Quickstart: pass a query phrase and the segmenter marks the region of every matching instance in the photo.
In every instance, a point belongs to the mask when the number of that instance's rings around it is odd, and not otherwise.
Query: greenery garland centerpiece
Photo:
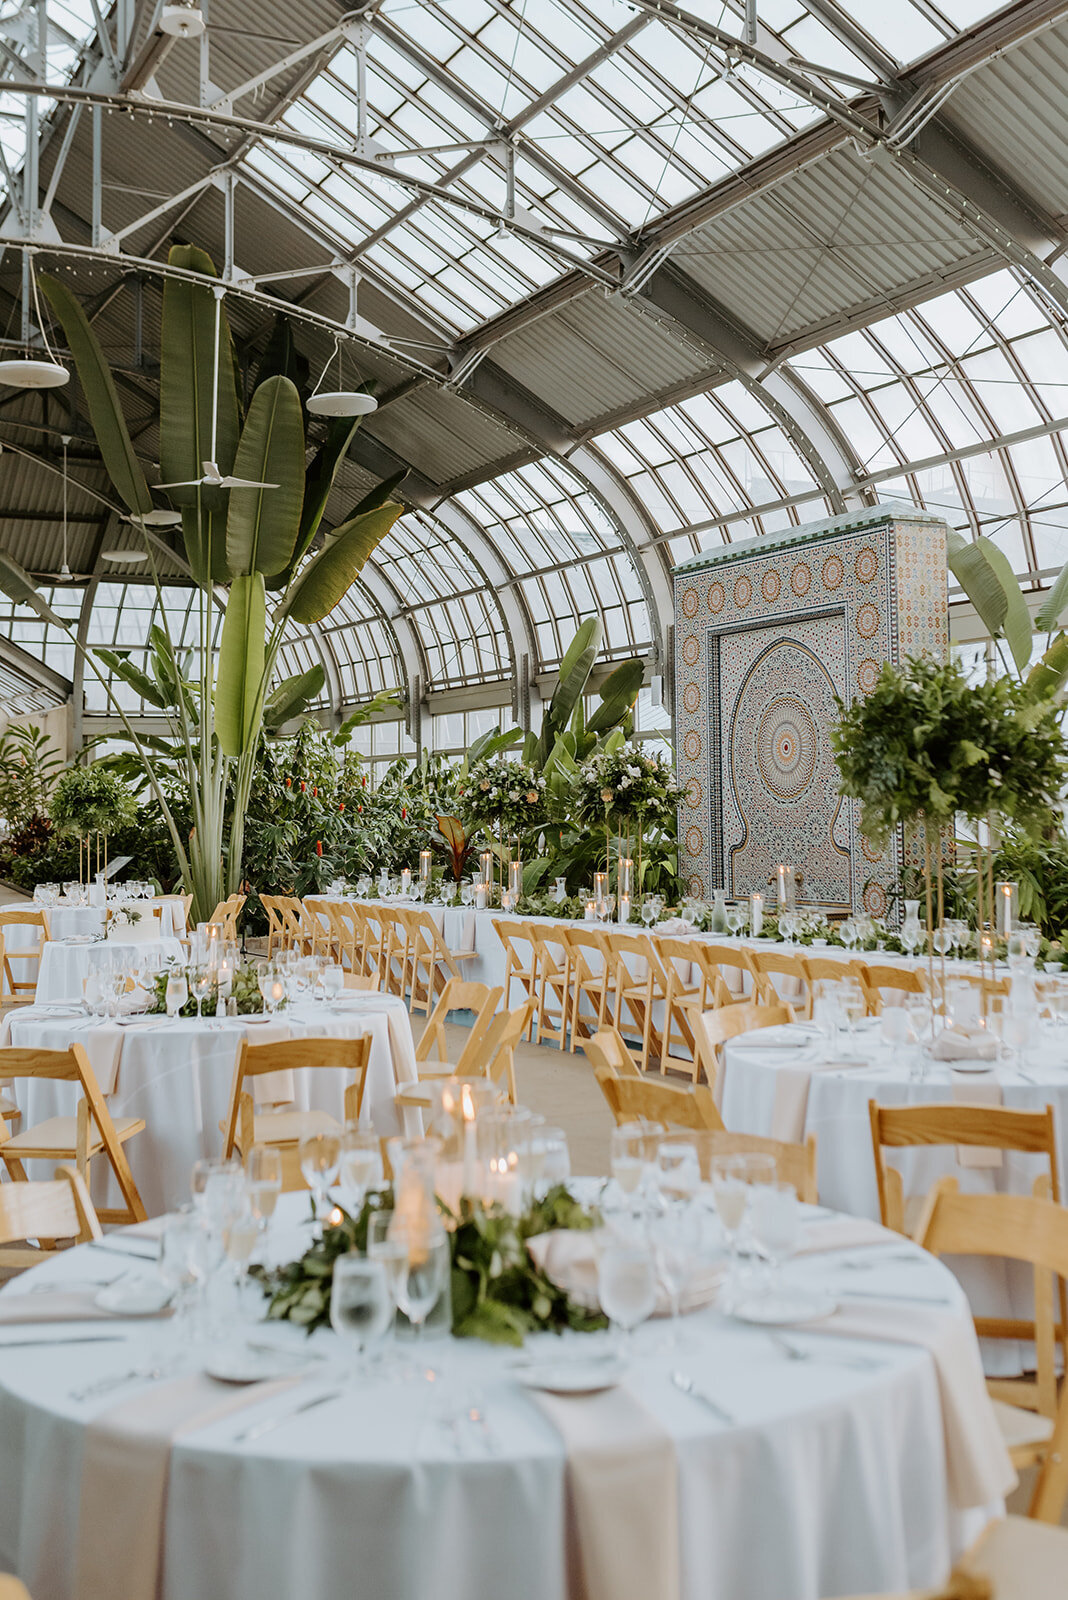
[[[259,977],[262,969],[257,963],[241,962],[235,966],[231,979],[230,997],[233,1001],[238,1015],[261,1014],[265,1009],[259,986]],[[190,996],[178,1014],[184,1017],[195,1017],[198,1013],[197,1004],[193,994],[194,967],[175,966],[160,971],[153,976],[148,1011],[154,1014],[166,1013],[166,993],[168,981],[171,976],[184,972]],[[201,1003],[207,1015],[214,1015],[218,1001],[218,985],[216,979],[208,996]]]
[[[84,858],[84,875],[87,880],[91,870],[90,853],[94,836],[96,841],[96,871],[100,870],[107,857],[107,836],[135,821],[137,810],[136,801],[132,791],[119,775],[100,762],[87,766],[74,766],[65,771],[56,783],[50,802],[51,820],[62,834],[76,837],[79,842],[79,877]]]
[[[673,818],[684,792],[677,782],[670,760],[658,750],[646,751],[632,744],[608,745],[592,755],[578,768],[573,799],[578,819],[586,824],[603,826],[605,833],[605,865],[608,872],[611,834],[614,828],[617,834],[617,854],[621,852],[621,839],[625,831],[629,840],[632,828],[638,833],[639,853],[646,823],[663,824]],[[641,880],[641,864],[639,859],[638,884]]]
[[[605,1316],[578,1305],[536,1267],[526,1247],[529,1238],[555,1230],[590,1231],[601,1223],[596,1210],[582,1206],[563,1185],[556,1185],[517,1217],[497,1206],[462,1199],[458,1216],[437,1201],[450,1236],[452,1334],[459,1338],[478,1338],[491,1343],[520,1346],[526,1334],[544,1331],[595,1331],[607,1326]],[[373,1211],[393,1206],[391,1189],[371,1193],[356,1217],[339,1207],[340,1220],[326,1225],[321,1236],[300,1259],[272,1271],[256,1270],[269,1300],[267,1315],[271,1320],[288,1320],[311,1331],[328,1326],[334,1261],[350,1251],[366,1249],[368,1220]]]
[[[933,944],[933,925],[943,923],[944,897],[942,836],[958,815],[986,825],[989,846],[976,846],[976,895],[981,959],[994,956],[994,915],[992,857],[998,831],[1011,823],[1028,835],[1039,836],[1058,827],[1058,801],[1068,770],[1068,749],[1059,725],[1059,710],[1049,698],[1037,697],[1026,683],[1003,677],[971,685],[958,664],[913,657],[898,668],[885,663],[872,693],[847,707],[839,700],[840,721],[831,734],[844,795],[860,801],[862,832],[880,848],[900,824],[923,827],[929,944]],[[937,907],[931,877],[931,860],[935,863]]]
[[[477,761],[470,767],[461,797],[464,820],[497,834],[503,883],[506,838],[518,841],[544,825],[548,818],[545,777],[526,762],[498,753]]]

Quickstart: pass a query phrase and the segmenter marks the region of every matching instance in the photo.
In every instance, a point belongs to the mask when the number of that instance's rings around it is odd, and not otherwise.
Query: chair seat
[[[429,1082],[419,1083],[402,1085],[395,1093],[394,1098],[395,1105],[423,1108],[429,1108],[433,1102],[433,1093]]]
[[[42,1158],[66,1155],[74,1156],[77,1145],[77,1118],[60,1116],[47,1119],[13,1136],[0,1146],[0,1156],[31,1159],[40,1152]],[[145,1128],[144,1119],[129,1117],[118,1117],[113,1119],[118,1140],[123,1142]],[[91,1129],[88,1149],[90,1154],[98,1154],[104,1147],[99,1131],[95,1127]]]
[[[1041,1449],[1050,1440],[1054,1425],[1052,1419],[999,1400],[993,1400],[992,1404],[1003,1440],[1010,1453],[1015,1450]]]
[[[0,1117],[20,1117],[21,1113],[15,1102],[4,1096],[0,1095]]]
[[[322,1133],[340,1133],[341,1126],[335,1117],[321,1110],[288,1110],[279,1112],[257,1113],[254,1118],[254,1138],[256,1143],[271,1144],[294,1144],[307,1137]]]
[[[979,1573],[991,1581],[994,1595],[1000,1600],[1059,1600],[1064,1595],[1068,1562],[1068,1532],[1061,1527],[1018,1516],[1009,1516],[991,1523],[960,1564],[965,1571]]]

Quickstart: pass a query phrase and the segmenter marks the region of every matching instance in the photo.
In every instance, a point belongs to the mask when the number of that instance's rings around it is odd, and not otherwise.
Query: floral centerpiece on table
[[[462,807],[465,818],[473,824],[493,829],[506,836],[520,835],[544,824],[547,820],[546,779],[530,765],[498,754],[476,762],[471,768],[462,795]]]
[[[517,1218],[498,1207],[462,1201],[459,1217],[437,1201],[450,1235],[452,1330],[454,1337],[476,1337],[491,1343],[521,1346],[526,1333],[563,1330],[592,1331],[606,1327],[604,1315],[581,1307],[537,1269],[525,1246],[529,1238],[555,1230],[588,1231],[599,1225],[599,1214],[575,1201],[564,1185],[556,1185]],[[393,1203],[390,1189],[370,1195],[356,1218],[340,1209],[341,1221],[325,1226],[322,1235],[300,1259],[270,1272],[258,1272],[269,1300],[267,1317],[274,1320],[289,1320],[311,1331],[328,1325],[334,1261],[349,1250],[365,1250],[370,1213]]]
[[[260,1014],[264,1009],[263,1000],[258,986],[261,967],[243,961],[236,966],[232,975],[230,997],[234,1000],[239,1015]],[[184,971],[189,989],[189,998],[178,1014],[186,1017],[197,1016],[197,1005],[193,993],[194,967],[174,966],[154,974],[149,1013],[166,1013],[166,985],[170,976]],[[204,1013],[214,1013],[218,1000],[218,985],[213,983],[210,994],[203,1002]]]
[[[633,745],[624,745],[614,750],[604,749],[595,753],[578,770],[575,798],[579,821],[607,823],[626,830],[632,823],[668,821],[674,814],[683,794],[669,759],[658,751],[644,751]]]

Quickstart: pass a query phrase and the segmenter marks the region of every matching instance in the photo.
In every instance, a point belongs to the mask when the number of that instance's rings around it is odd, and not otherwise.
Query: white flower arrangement
[[[582,820],[623,824],[641,818],[650,823],[667,821],[674,812],[682,795],[670,761],[658,751],[645,751],[630,744],[612,751],[602,750],[589,757],[579,770],[576,786],[576,806]]]
[[[471,823],[501,829],[510,834],[519,834],[546,822],[546,779],[524,762],[500,754],[476,763],[471,769],[462,794],[462,803],[466,819]]]

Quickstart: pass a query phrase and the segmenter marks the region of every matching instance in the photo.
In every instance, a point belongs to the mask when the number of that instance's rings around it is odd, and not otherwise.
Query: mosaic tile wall
[[[841,798],[829,736],[837,695],[846,700],[872,691],[882,662],[920,653],[944,657],[948,647],[944,522],[908,507],[888,504],[702,555],[675,568],[675,679],[677,764],[687,794],[679,815],[683,875],[692,894],[705,898],[722,886],[733,899],[766,889],[777,862],[789,862],[805,874],[798,902],[834,909],[886,910],[887,890],[912,852],[900,835],[880,854],[859,834],[853,804]]]

